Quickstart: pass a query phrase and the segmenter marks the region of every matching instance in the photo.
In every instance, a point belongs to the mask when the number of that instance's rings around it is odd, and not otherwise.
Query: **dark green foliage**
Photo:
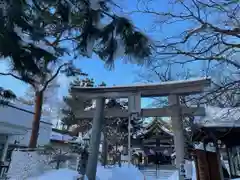
[[[60,72],[64,74],[68,77],[81,76],[87,76],[86,72],[85,74],[81,69],[76,68],[73,64],[74,63],[70,63],[65,67],[67,68],[62,69]]]
[[[61,110],[64,117],[61,119],[61,122],[68,127],[69,127],[74,124],[77,124],[77,121],[75,116],[73,112],[69,109],[63,109]]]
[[[124,45],[124,54],[128,55],[130,57],[134,57],[138,64],[143,64],[146,57],[148,57],[151,53],[151,46],[149,42],[148,38],[141,33],[135,30],[134,26],[131,24],[129,20],[123,17],[119,17],[115,16],[114,17],[111,23],[105,26],[101,32],[99,37],[100,39],[100,44],[97,46],[99,47],[98,52],[97,50],[99,56],[107,62],[105,63],[112,64],[112,61],[113,62],[117,48],[122,48],[117,46],[123,46],[118,43],[119,38]]]
[[[82,119],[76,118],[73,112],[71,102],[73,102],[74,98],[70,95],[69,95],[65,97],[64,96],[63,100],[67,107],[62,109],[63,118],[61,119],[62,123],[68,127],[72,125],[77,124],[81,126],[86,126],[86,128],[82,127],[83,129],[87,130],[89,125],[89,122],[92,120]],[[94,80],[87,77],[83,79],[81,79],[77,78],[70,83],[70,87],[69,90],[70,90],[72,86],[92,87],[96,86]],[[82,101],[84,108],[91,107],[92,105],[92,100],[87,100],[83,102]],[[104,86],[106,85],[103,81],[99,86]],[[81,103],[80,101],[79,103]]]
[[[1,87],[0,88],[0,105],[5,105],[11,100],[17,99],[16,98],[16,96],[11,90],[7,90]]]
[[[113,61],[117,58],[116,52],[120,45],[125,53],[120,56],[126,55],[135,59],[134,61],[142,65],[151,53],[151,44],[146,36],[139,32],[131,23],[128,19],[114,15],[109,8],[113,3],[109,0],[99,1],[99,9],[92,9],[91,4],[89,0],[63,0],[59,1],[53,0],[35,0],[31,1],[21,0],[12,1],[8,0],[4,0],[5,5],[0,8],[0,56],[4,58],[11,57],[6,59],[12,66],[12,70],[17,72],[25,82],[32,84],[35,79],[39,76],[46,76],[45,72],[50,70],[46,67],[50,62],[54,63],[68,50],[61,48],[61,43],[66,40],[71,43],[75,44],[73,49],[68,49],[71,52],[76,52],[76,57],[84,55],[90,56],[92,51],[108,64],[113,65]],[[36,43],[40,41],[46,44],[37,47]],[[45,50],[51,48],[55,52],[49,52]],[[62,35],[67,33],[69,33],[68,37]],[[53,38],[53,42],[48,39]],[[69,71],[68,74],[72,75]]]
[[[27,34],[28,40],[34,39],[34,36],[44,38],[44,31],[38,31],[39,26],[34,26],[31,24],[36,24],[34,20],[34,15],[26,1],[22,0],[18,0],[14,1],[4,0],[3,2],[5,5],[0,8],[0,56],[4,58],[10,57],[10,62],[12,65],[12,70],[19,72],[23,76],[24,80],[29,81],[25,71],[31,72],[32,74],[41,73],[41,71],[35,63],[44,57],[48,60],[56,59],[56,57],[48,52],[36,46],[31,43],[25,41],[24,37],[21,37],[22,34]]]
[[[91,4],[89,0],[82,0],[78,1],[74,0],[70,0],[66,1],[58,1],[57,4],[52,3],[51,7],[57,9],[53,15],[58,20],[54,22],[54,30],[58,29],[63,26],[65,32],[74,32],[73,38],[76,45],[74,49],[78,51],[77,55],[84,55],[90,57],[92,49],[98,56],[108,64],[113,65],[113,62],[116,58],[116,52],[119,46],[122,46],[124,54],[119,55],[121,56],[126,55],[129,57],[133,57],[138,64],[143,64],[148,57],[150,56],[151,52],[151,44],[147,37],[135,28],[129,20],[123,17],[119,17],[114,14],[110,11],[111,1],[107,0],[100,1],[99,8],[97,9],[92,9]],[[50,2],[46,0],[43,2],[50,4]],[[41,0],[37,2],[41,5]],[[120,45],[119,41],[123,43]]]

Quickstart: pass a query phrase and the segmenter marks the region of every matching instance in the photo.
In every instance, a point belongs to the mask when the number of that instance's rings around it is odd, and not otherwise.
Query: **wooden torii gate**
[[[174,135],[174,141],[176,156],[176,166],[179,168],[184,159],[184,137],[182,123],[182,117],[185,115],[204,116],[205,112],[204,108],[198,107],[199,108],[193,107],[189,108],[180,104],[179,100],[179,96],[184,96],[201,93],[206,87],[210,86],[211,80],[203,78],[205,79],[200,79],[181,81],[173,81],[155,84],[149,84],[126,86],[100,87],[72,87],[71,94],[76,100],[72,104],[74,112],[77,118],[93,118],[92,134],[90,144],[90,153],[88,161],[86,174],[89,180],[95,180],[96,174],[99,146],[100,142],[102,125],[104,121],[104,117],[131,117],[132,114],[137,114],[143,117],[171,117],[172,124]],[[168,107],[159,108],[141,109],[141,97],[164,97],[163,96],[168,97]],[[114,109],[106,110],[104,108],[106,98],[128,98],[129,102],[129,110],[118,110]],[[88,99],[96,99],[96,108],[93,110],[85,111],[82,105],[77,103],[78,99],[82,102]]]

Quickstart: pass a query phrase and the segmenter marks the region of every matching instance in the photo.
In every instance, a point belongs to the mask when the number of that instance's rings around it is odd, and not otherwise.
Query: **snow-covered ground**
[[[153,177],[144,177],[144,176],[137,168],[132,165],[129,168],[127,164],[123,164],[123,166],[121,167],[107,168],[105,168],[100,165],[98,165],[97,170],[97,175],[96,180],[145,180],[159,180]],[[27,180],[47,180],[51,179],[66,180],[75,180],[80,177],[77,171],[72,170],[68,169],[60,169],[58,170],[53,170],[49,171],[41,176],[37,177],[28,178]],[[176,173],[176,175],[171,177],[165,180],[177,180],[178,178],[178,173]],[[236,178],[238,179],[231,179],[234,180],[240,180],[240,178]],[[87,178],[84,179],[87,180]]]
[[[53,179],[60,180],[76,180],[79,176],[78,172],[73,170],[67,169],[60,169],[58,170],[52,170],[46,173],[41,176],[37,177],[29,178],[26,180],[51,180],[49,179],[55,180]]]
[[[144,176],[137,168],[132,165],[129,168],[127,164],[123,164],[123,166],[122,167],[106,168],[100,165],[98,165],[97,170],[96,179],[99,180],[145,180]],[[68,169],[61,169],[57,170],[52,170],[46,173],[41,176],[37,177],[29,178],[26,180],[47,180],[51,179],[66,180],[76,180],[79,176],[78,172]]]

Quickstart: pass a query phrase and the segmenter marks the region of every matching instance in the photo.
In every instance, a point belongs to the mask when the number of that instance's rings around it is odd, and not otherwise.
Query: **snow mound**
[[[78,172],[76,171],[64,168],[65,169],[53,170],[52,170],[46,173],[41,176],[32,178],[28,178],[27,180],[48,180],[52,179],[65,180],[76,180],[79,176]]]

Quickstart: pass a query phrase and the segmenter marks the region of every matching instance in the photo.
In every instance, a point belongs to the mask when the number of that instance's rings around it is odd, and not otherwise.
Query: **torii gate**
[[[184,96],[201,93],[207,87],[211,85],[211,80],[204,78],[205,79],[200,79],[181,81],[172,81],[155,84],[149,84],[126,86],[100,87],[72,87],[71,91],[71,95],[76,98],[76,102],[71,102],[77,118],[93,118],[93,122],[90,146],[90,153],[87,166],[87,175],[89,180],[95,180],[96,174],[99,146],[100,142],[102,125],[104,121],[104,117],[131,117],[132,114],[141,116],[142,117],[171,117],[174,136],[174,141],[176,156],[176,167],[180,169],[180,165],[184,160],[184,137],[182,123],[182,116],[184,115],[191,114],[195,116],[204,116],[205,112],[204,108],[198,107],[192,107],[190,108],[180,105],[179,96]],[[141,109],[141,97],[161,97],[167,95],[169,104],[167,107],[146,109]],[[129,102],[129,110],[104,110],[105,100],[107,98],[128,98]],[[83,106],[77,104],[77,100],[83,101],[87,99],[96,99],[96,106],[95,110],[84,111]]]

